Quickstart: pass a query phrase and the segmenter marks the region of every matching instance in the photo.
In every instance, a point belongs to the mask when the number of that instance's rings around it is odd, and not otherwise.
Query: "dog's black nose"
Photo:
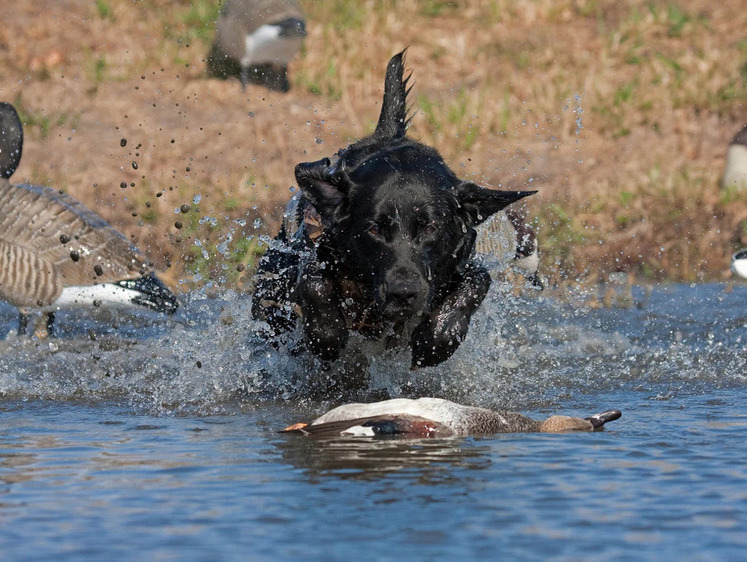
[[[419,287],[415,282],[408,280],[397,280],[388,285],[387,298],[388,302],[397,306],[406,307],[410,307],[419,295]]]

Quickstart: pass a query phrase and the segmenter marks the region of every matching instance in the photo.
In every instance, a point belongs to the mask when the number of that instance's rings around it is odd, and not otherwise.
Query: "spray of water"
[[[296,340],[275,349],[257,335],[263,325],[251,319],[249,295],[228,292],[210,298],[200,293],[189,294],[174,320],[152,315],[90,318],[73,315],[60,318],[61,332],[57,338],[42,340],[18,339],[10,329],[16,316],[10,308],[0,310],[8,335],[0,345],[0,396],[11,399],[42,399],[92,402],[117,401],[147,413],[207,415],[240,411],[266,403],[280,401],[317,409],[344,401],[367,401],[391,397],[437,396],[475,405],[523,410],[545,408],[574,396],[630,388],[664,396],[701,387],[744,385],[747,371],[747,322],[744,309],[736,305],[746,297],[744,286],[728,293],[720,286],[661,288],[649,296],[636,289],[633,307],[593,308],[584,304],[588,296],[580,293],[569,299],[531,290],[518,297],[508,284],[495,283],[481,310],[475,315],[467,339],[450,360],[434,368],[411,371],[408,351],[371,354],[364,340],[354,338],[343,359],[328,365],[297,350]]]

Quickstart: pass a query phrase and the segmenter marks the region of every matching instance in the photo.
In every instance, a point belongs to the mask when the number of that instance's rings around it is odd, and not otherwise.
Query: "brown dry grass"
[[[13,180],[44,183],[69,191],[137,241],[173,281],[237,283],[236,265],[253,260],[257,235],[273,233],[292,184],[294,164],[328,155],[371,130],[378,115],[385,64],[392,54],[409,45],[408,64],[414,73],[414,106],[417,111],[410,134],[438,148],[459,174],[492,186],[538,186],[541,192],[528,202],[530,217],[536,217],[545,270],[553,279],[597,279],[617,269],[652,278],[683,280],[717,279],[727,275],[729,254],[747,241],[747,193],[725,194],[718,187],[727,142],[747,118],[747,14],[740,0],[708,4],[693,0],[616,2],[597,0],[511,2],[507,0],[306,2],[309,35],[304,54],[291,65],[292,93],[284,95],[204,77],[204,59],[211,40],[216,1],[110,0],[84,1],[18,0],[0,15],[0,99],[14,101],[23,113],[27,134],[23,162]]]

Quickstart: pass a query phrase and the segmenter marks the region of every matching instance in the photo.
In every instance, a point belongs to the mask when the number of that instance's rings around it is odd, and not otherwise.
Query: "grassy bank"
[[[616,2],[595,0],[514,2],[504,0],[345,2],[305,2],[309,34],[304,53],[291,66],[292,91],[285,95],[205,78],[205,59],[212,37],[218,2],[174,0],[66,2],[19,0],[0,25],[0,99],[13,101],[22,111],[28,134],[22,164],[13,180],[45,183],[69,191],[129,235],[165,270],[170,281],[187,287],[208,282],[242,288],[249,279],[261,236],[273,233],[292,185],[294,164],[328,155],[373,128],[379,109],[384,69],[389,56],[406,46],[414,79],[412,136],[438,148],[458,174],[493,187],[537,187],[541,192],[526,202],[543,250],[543,272],[554,281],[603,279],[613,271],[628,271],[638,279],[711,280],[728,276],[728,255],[747,242],[747,193],[726,193],[718,186],[727,143],[747,118],[747,14],[738,0],[709,4],[689,0]]]

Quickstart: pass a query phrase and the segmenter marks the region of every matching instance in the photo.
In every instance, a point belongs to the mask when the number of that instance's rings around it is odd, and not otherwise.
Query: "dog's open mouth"
[[[395,303],[386,303],[382,309],[382,316],[385,320],[393,322],[417,316],[421,316],[424,312],[422,308],[418,307],[412,307]]]

